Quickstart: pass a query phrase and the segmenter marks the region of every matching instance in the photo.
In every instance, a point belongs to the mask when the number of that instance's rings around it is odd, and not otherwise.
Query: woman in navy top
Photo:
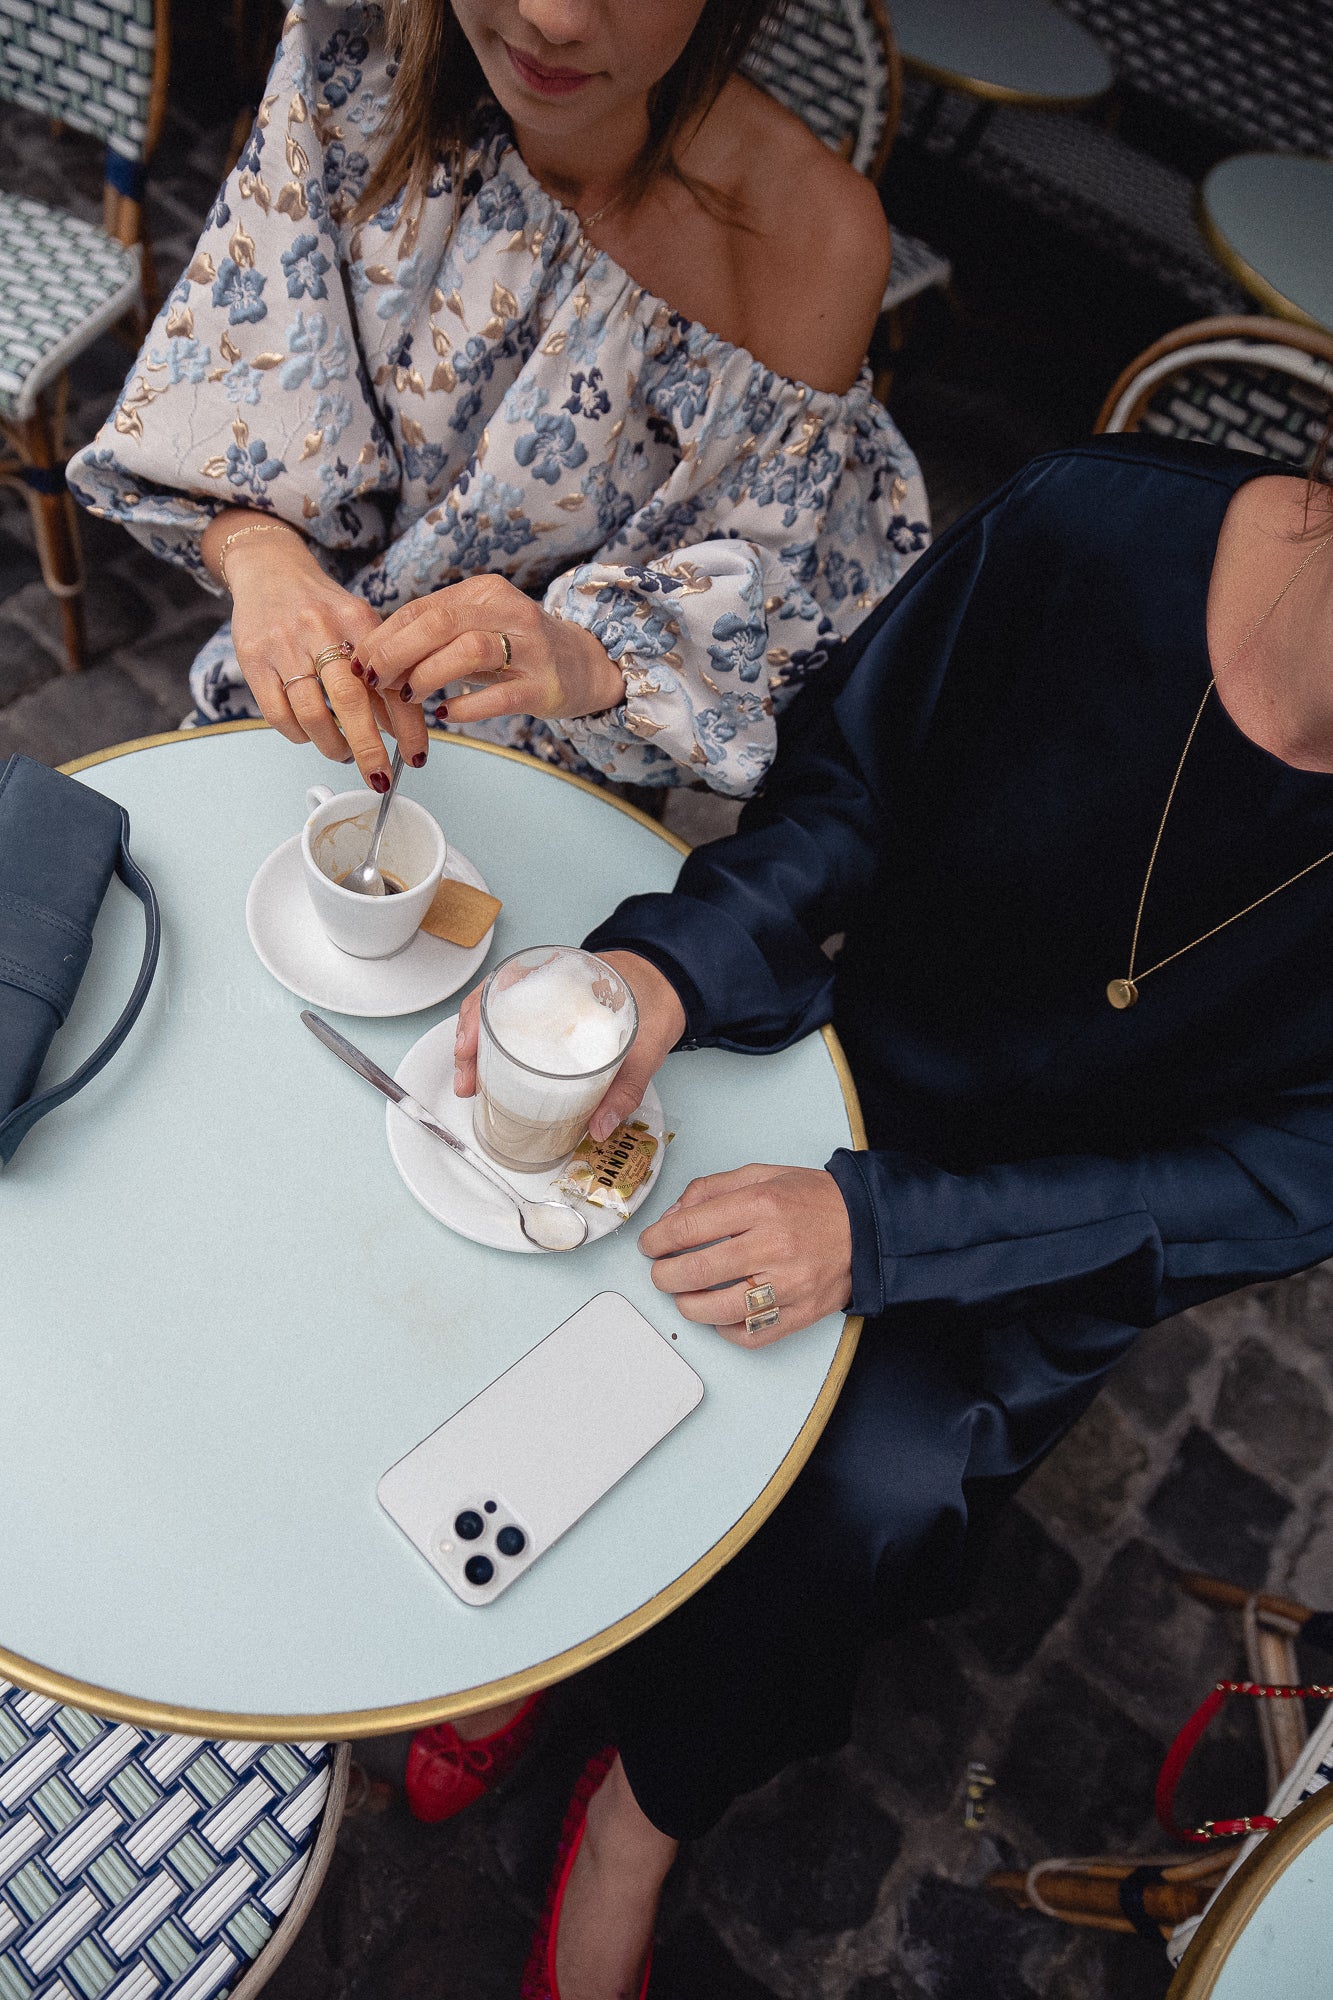
[[[703,1832],[738,1792],[845,1736],[861,1647],[874,1619],[902,1624],[955,1603],[980,1518],[1075,1421],[1141,1327],[1238,1286],[1287,1274],[1333,1254],[1333,516],[1327,496],[1251,457],[1130,437],[1039,458],[935,545],[789,712],[770,780],[733,835],[691,855],[672,894],[630,898],[586,942],[629,977],[640,1003],[641,1040],[593,1124],[597,1131],[623,1117],[671,1046],[775,1051],[831,1020],[844,1042],[864,1109],[870,1151],[838,1151],[824,1169],[752,1167],[697,1183],[641,1238],[657,1285],[689,1316],[749,1345],[787,1336],[842,1307],[868,1318],[843,1395],[808,1465],[754,1541],[682,1610],[617,1657],[620,1761],[588,1812],[597,1855],[578,1858],[561,1939],[561,1992],[597,2000],[633,1979],[674,1842]],[[772,1285],[778,1324],[746,1333],[744,1292]],[[472,1016],[460,1049],[463,1088],[471,1087]]]

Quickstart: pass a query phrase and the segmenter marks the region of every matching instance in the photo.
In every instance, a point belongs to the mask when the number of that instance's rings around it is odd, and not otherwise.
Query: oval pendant
[[[1107,998],[1112,1007],[1120,1011],[1127,1010],[1135,1004],[1138,998],[1138,988],[1134,981],[1128,978],[1116,978],[1109,982],[1106,990]]]

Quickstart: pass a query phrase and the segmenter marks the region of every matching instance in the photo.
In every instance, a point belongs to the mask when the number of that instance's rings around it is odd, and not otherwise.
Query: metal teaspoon
[[[392,762],[390,785],[381,802],[365,859],[342,878],[341,885],[354,893],[375,897],[383,897],[386,893],[385,881],[377,865],[378,853],[387,819],[404,766],[401,748],[396,745]]]
[[[580,1247],[588,1235],[588,1219],[569,1204],[558,1199],[535,1201],[520,1195],[452,1131],[431,1116],[424,1106],[360,1050],[311,1009],[304,1009],[300,1018],[311,1032],[363,1078],[370,1082],[427,1132],[444,1143],[515,1207],[524,1236],[541,1249],[561,1251]]]

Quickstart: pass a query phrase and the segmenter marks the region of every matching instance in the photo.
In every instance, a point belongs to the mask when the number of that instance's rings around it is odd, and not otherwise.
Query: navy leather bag
[[[76,1093],[100,1071],[123,1042],[144,1004],[156,966],[160,940],[160,911],[152,885],[129,855],[129,815],[116,802],[27,757],[13,755],[0,772],[0,1165],[8,1161],[35,1120]],[[65,1081],[31,1095],[53,1037],[68,1015],[91,951],[93,924],[114,872],[144,903],[146,938],[142,964],[127,1005],[102,1043]]]

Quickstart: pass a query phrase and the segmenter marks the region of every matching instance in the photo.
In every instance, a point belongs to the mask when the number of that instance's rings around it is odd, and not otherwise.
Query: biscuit
[[[487,893],[461,881],[445,878],[439,884],[432,902],[423,919],[420,928],[435,936],[464,948],[474,948],[489,931],[502,907],[501,902]]]

